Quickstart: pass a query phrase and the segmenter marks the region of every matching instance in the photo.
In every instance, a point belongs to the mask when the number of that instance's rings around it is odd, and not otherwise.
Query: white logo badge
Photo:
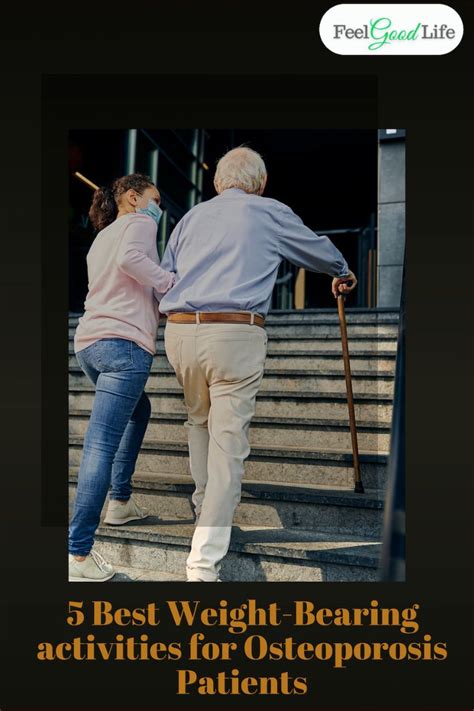
[[[340,55],[440,55],[449,53],[457,47],[463,37],[463,23],[458,13],[446,4],[339,4],[329,9],[320,20],[319,33],[322,41],[329,50]]]

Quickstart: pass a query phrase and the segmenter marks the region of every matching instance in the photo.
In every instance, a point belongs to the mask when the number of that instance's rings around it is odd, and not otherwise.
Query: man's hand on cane
[[[349,293],[356,287],[357,283],[357,279],[354,273],[350,271],[349,275],[342,277],[337,277],[333,278],[332,283],[332,293],[336,299],[339,294],[343,294],[345,295]],[[348,282],[352,282],[349,286]]]

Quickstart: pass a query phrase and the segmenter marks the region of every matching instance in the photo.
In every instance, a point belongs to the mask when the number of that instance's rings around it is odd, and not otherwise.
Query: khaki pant
[[[266,355],[267,335],[264,329],[255,325],[234,323],[184,324],[168,322],[165,331],[166,354],[183,388],[188,418],[185,425],[187,429],[191,472],[195,485],[195,490],[192,498],[197,518],[197,523],[187,564],[187,576],[189,580],[216,581],[224,557],[229,547],[233,516],[241,496],[241,484],[244,472],[244,461],[250,453],[248,434],[251,419],[255,412],[256,396],[262,379]]]

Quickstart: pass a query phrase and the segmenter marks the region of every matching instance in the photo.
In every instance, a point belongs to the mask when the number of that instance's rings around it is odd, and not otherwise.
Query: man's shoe
[[[215,581],[207,581],[200,579],[187,579],[186,582],[221,582],[223,581],[219,578]]]
[[[129,522],[146,518],[150,514],[140,509],[132,497],[125,503],[122,503],[116,500],[109,500],[107,511],[104,520],[104,524],[115,525],[121,525]]]
[[[113,567],[105,561],[103,557],[92,549],[90,553],[83,561],[79,561],[71,554],[69,554],[69,582],[104,582],[111,579],[115,575],[115,571]]]

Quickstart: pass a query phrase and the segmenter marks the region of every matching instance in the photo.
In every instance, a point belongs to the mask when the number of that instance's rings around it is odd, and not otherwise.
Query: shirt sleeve
[[[156,225],[151,218],[144,216],[133,219],[125,228],[117,254],[116,260],[119,268],[142,285],[152,287],[156,298],[159,298],[170,289],[174,282],[175,275],[150,258],[149,253],[156,239]]]
[[[297,266],[305,268],[311,271],[329,274],[334,277],[348,276],[350,270],[344,257],[327,236],[317,234],[305,225],[301,219],[287,206],[281,203],[278,210],[280,255]]]
[[[176,272],[176,251],[179,237],[182,227],[183,220],[180,220],[176,225],[172,231],[169,239],[161,262],[162,268],[163,268],[169,271]]]

